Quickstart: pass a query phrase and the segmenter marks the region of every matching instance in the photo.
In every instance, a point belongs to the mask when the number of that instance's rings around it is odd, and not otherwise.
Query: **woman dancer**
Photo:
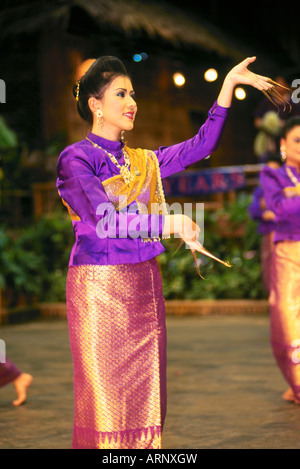
[[[300,291],[299,287],[300,277],[300,117],[293,117],[287,121],[283,129],[281,144],[281,152],[286,164],[277,170],[265,167],[261,175],[261,182],[264,192],[267,208],[275,213],[277,221],[274,238],[275,245],[272,258],[271,279],[271,288],[269,300],[271,312],[271,343],[276,361],[290,387],[283,395],[283,399],[300,404]]]
[[[5,363],[1,357],[0,366],[0,388],[8,384],[13,383],[17,394],[17,399],[13,400],[13,405],[18,406],[22,404],[26,401],[27,397],[27,391],[31,384],[33,379],[30,374],[21,372],[10,360],[6,359]]]
[[[86,139],[68,146],[59,157],[57,188],[71,215],[76,239],[71,253],[67,281],[67,310],[74,369],[75,412],[73,434],[73,448],[140,449],[161,448],[161,435],[166,412],[166,336],[164,303],[160,272],[155,258],[164,250],[158,238],[178,233],[191,249],[200,250],[201,246],[197,239],[200,228],[185,215],[166,215],[161,179],[183,170],[216,150],[227,118],[234,88],[239,83],[249,84],[267,93],[272,87],[267,78],[252,73],[247,68],[256,58],[248,58],[229,72],[225,79],[217,101],[209,112],[209,117],[196,136],[187,141],[167,148],[162,146],[157,152],[129,148],[120,140],[121,132],[133,130],[137,109],[132,83],[122,63],[115,57],[103,57],[96,60],[73,88],[80,116],[89,122],[92,128]]]

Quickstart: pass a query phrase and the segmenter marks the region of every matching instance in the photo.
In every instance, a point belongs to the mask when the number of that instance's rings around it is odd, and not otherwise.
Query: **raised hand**
[[[291,108],[290,104],[276,89],[276,87],[284,88],[288,91],[291,90],[277,83],[270,78],[262,75],[257,74],[249,70],[248,68],[256,59],[256,57],[249,57],[231,69],[229,73],[226,76],[218,98],[218,104],[223,107],[230,107],[235,86],[240,84],[252,86],[260,91],[278,108],[277,102],[285,107],[287,104]]]
[[[227,74],[225,80],[231,81],[234,86],[240,84],[249,85],[254,87],[261,91],[266,90],[272,89],[273,85],[270,78],[265,76],[259,75],[253,72],[248,69],[249,65],[253,63],[256,59],[256,57],[247,58],[237,65]]]

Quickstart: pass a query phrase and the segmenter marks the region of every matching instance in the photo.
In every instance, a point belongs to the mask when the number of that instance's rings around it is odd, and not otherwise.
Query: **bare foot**
[[[31,384],[33,380],[33,378],[30,374],[24,373],[22,373],[14,382],[15,387],[17,394],[17,399],[13,401],[13,405],[18,406],[25,402],[27,397],[27,391]]]
[[[295,404],[300,404],[300,402],[296,397],[292,389],[290,387],[282,396],[283,399],[287,401],[297,403]]]
[[[293,402],[295,398],[293,390],[290,387],[282,396],[283,399],[287,401],[291,401]]]

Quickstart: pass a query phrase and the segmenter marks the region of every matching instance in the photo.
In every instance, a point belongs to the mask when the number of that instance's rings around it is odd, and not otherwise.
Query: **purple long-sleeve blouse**
[[[264,193],[262,187],[258,186],[254,191],[253,195],[252,202],[249,207],[249,214],[253,220],[258,222],[258,227],[257,232],[262,235],[268,234],[274,231],[276,225],[276,221],[267,221],[263,219],[263,214],[264,210],[261,207],[261,199],[264,198]]]
[[[300,241],[300,197],[286,198],[283,191],[284,187],[290,187],[294,185],[289,176],[286,169],[286,165],[284,165],[278,169],[273,169],[269,167],[265,167],[262,171],[260,177],[267,208],[275,213],[276,217],[276,224],[274,238],[274,242],[277,242],[287,240]],[[300,184],[300,175],[296,168],[289,166],[292,172],[299,182]]]
[[[158,241],[145,242],[141,237],[131,237],[129,231],[121,236],[118,230],[119,216],[117,212],[113,218],[117,225],[116,237],[100,237],[97,233],[97,225],[102,217],[97,210],[98,205],[110,202],[104,189],[102,182],[107,179],[119,174],[119,170],[103,150],[95,147],[86,139],[75,143],[65,148],[59,157],[57,167],[57,187],[62,198],[77,215],[81,220],[72,220],[75,237],[75,241],[70,257],[69,266],[87,264],[107,265],[142,262],[151,259],[164,251],[162,244]],[[184,169],[209,155],[217,149],[230,109],[222,107],[215,102],[208,115],[207,119],[194,137],[184,142],[168,147],[161,147],[155,152],[159,161],[161,177],[165,178]],[[161,237],[164,224],[164,216],[129,213],[127,217],[128,227],[138,216],[141,225],[148,227],[148,236],[152,238]],[[89,132],[88,138],[115,156],[120,165],[124,164],[124,157],[122,151],[124,144],[118,141],[110,141]]]

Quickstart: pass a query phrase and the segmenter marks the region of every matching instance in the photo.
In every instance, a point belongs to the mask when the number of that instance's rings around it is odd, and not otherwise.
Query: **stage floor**
[[[288,387],[276,366],[269,343],[269,321],[267,316],[261,317],[242,316],[242,311],[240,316],[176,317],[167,317],[168,345],[168,405],[167,416],[163,437],[163,449],[261,449],[266,448],[283,449],[300,448],[300,407],[283,401],[280,396]],[[72,365],[66,320],[55,319],[1,327],[0,338],[6,342],[7,355],[21,370],[35,375],[26,404],[16,408],[10,402],[16,397],[13,384],[0,389],[0,449],[71,449],[73,412]]]

